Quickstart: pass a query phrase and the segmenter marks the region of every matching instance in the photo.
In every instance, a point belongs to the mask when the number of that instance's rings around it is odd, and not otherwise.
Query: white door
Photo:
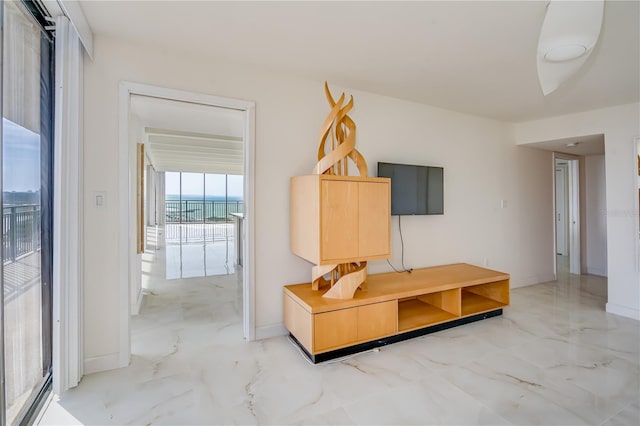
[[[566,199],[566,168],[560,167],[556,167],[556,208],[555,212],[556,218],[556,250],[558,255],[568,255],[567,240],[567,234]]]

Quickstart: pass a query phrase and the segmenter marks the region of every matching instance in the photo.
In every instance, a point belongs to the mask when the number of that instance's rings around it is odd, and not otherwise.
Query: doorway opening
[[[560,274],[581,274],[581,251],[580,214],[580,183],[579,178],[580,172],[578,159],[571,156],[555,153],[554,158],[554,209],[555,231],[556,277]]]
[[[141,246],[148,241],[153,241],[156,247],[164,241],[168,210],[166,173],[174,172],[199,177],[202,185],[202,201],[194,209],[205,215],[207,209],[205,186],[216,187],[212,180],[206,185],[207,176],[241,175],[243,219],[239,224],[242,241],[242,267],[237,270],[241,278],[242,334],[246,340],[255,340],[253,243],[254,131],[255,103],[134,83],[122,82],[120,93],[120,129],[119,146],[120,150],[119,191],[122,197],[119,210],[121,251],[120,258],[120,298],[122,309],[120,317],[120,365],[128,365],[131,351],[131,314],[142,299],[141,273],[144,267]],[[240,133],[231,135],[224,129],[213,130],[204,126],[216,122],[216,114],[235,116]],[[211,212],[200,225],[209,225],[217,216]],[[140,116],[151,116],[155,112],[160,120],[150,121]],[[187,114],[176,114],[176,108],[188,109]],[[192,211],[188,219],[196,218]],[[230,145],[240,145],[239,150]],[[164,249],[162,258],[168,253]]]
[[[605,141],[604,134],[592,134],[530,143],[525,145],[551,152],[551,206],[549,220],[549,233],[553,238],[553,243],[550,247],[549,257],[558,283],[563,282],[571,282],[581,286],[587,285],[592,293],[606,296],[607,258],[607,222],[605,150]],[[576,279],[576,275],[590,275],[606,278],[589,280]]]

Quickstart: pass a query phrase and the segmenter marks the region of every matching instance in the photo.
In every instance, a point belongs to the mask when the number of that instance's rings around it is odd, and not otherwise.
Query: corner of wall
[[[128,359],[126,363],[121,362],[121,358],[120,353],[114,353],[95,357],[85,358],[84,363],[84,375],[125,367],[128,365]]]
[[[255,334],[255,340],[261,340],[279,336],[284,336],[289,334],[288,330],[285,327],[283,323],[279,323],[266,326],[256,327]]]
[[[511,289],[522,287],[544,283],[557,280],[555,274],[545,274],[541,275],[537,275],[521,278],[512,279],[510,285]]]
[[[606,312],[625,317],[640,321],[640,310],[631,308],[608,302],[606,305]]]
[[[139,288],[137,296],[131,307],[131,315],[134,316],[139,314],[140,310],[143,300],[144,293],[142,288]]]

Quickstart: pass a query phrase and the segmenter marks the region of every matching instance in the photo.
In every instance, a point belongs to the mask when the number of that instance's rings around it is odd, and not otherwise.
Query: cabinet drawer
[[[358,307],[357,337],[358,341],[367,341],[395,334],[397,331],[397,300]]]
[[[385,302],[324,313],[314,315],[314,353],[321,352],[392,335],[397,332],[397,300]]]
[[[316,353],[323,351],[348,345],[357,341],[357,331],[358,313],[357,309],[345,309],[341,310],[323,313],[314,315],[314,348],[313,352]]]

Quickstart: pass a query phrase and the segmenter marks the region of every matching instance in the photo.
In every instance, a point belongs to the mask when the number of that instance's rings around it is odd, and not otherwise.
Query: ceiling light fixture
[[[579,44],[568,44],[564,45],[555,46],[548,50],[544,56],[544,59],[548,62],[558,63],[559,62],[564,62],[572,60],[579,58],[584,55],[587,51],[587,47],[583,45]]]
[[[556,90],[559,86],[578,72],[593,51],[599,37],[603,19],[604,5],[604,0],[588,1],[559,1],[553,0],[548,4],[538,43],[537,54],[537,65],[538,75],[543,95],[545,96]]]
[[[567,143],[566,146],[569,147],[575,147],[579,145],[581,143],[579,142],[570,142],[572,143]]]

